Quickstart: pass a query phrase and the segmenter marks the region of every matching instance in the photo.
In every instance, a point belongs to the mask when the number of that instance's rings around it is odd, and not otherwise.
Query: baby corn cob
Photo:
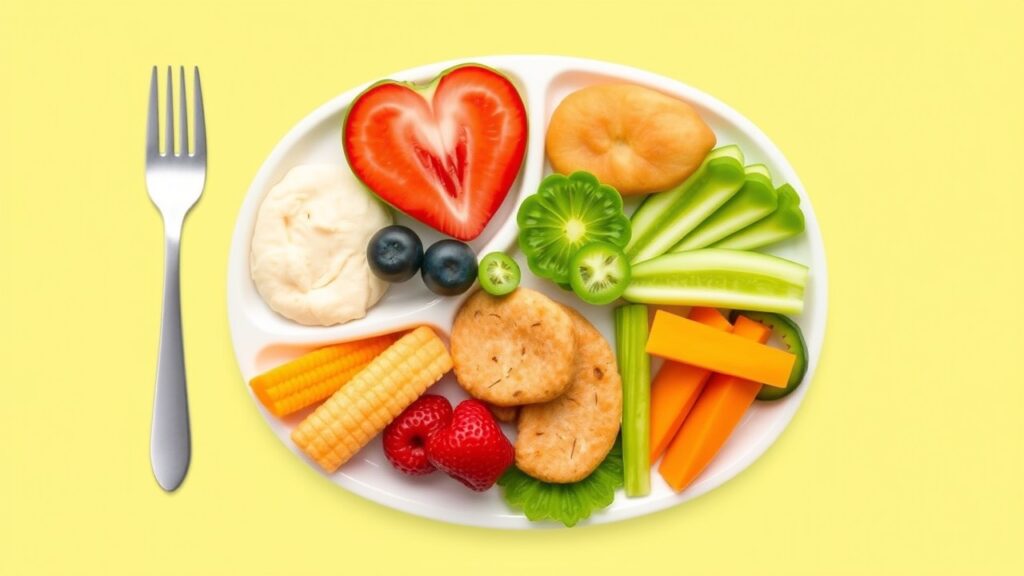
[[[389,334],[362,340],[329,346],[311,352],[252,379],[250,385],[259,400],[274,416],[281,417],[295,412],[324,400],[340,388],[399,338],[400,334]]]
[[[401,338],[372,361],[347,384],[337,391],[294,429],[291,436],[296,445],[328,472],[333,472],[354,455],[428,388],[452,368],[452,360],[444,344],[429,327],[419,327]]]

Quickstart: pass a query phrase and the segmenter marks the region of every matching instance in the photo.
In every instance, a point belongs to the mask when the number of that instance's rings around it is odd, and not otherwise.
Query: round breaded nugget
[[[536,291],[519,288],[508,296],[494,297],[481,290],[467,300],[456,316],[451,335],[451,352],[457,381],[471,396],[497,406],[511,406],[548,401],[562,394],[569,385],[575,352],[574,330],[569,316],[558,304]]]
[[[518,436],[515,444],[516,466],[525,473],[542,481],[554,483],[570,483],[584,479],[599,466],[613,446],[619,430],[622,411],[621,381],[614,353],[609,344],[598,330],[576,311],[566,307],[573,322],[577,346],[572,382],[565,394],[547,403],[523,406],[518,417]]]

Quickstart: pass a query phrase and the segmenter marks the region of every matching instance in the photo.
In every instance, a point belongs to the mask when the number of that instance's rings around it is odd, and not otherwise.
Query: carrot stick
[[[716,372],[751,380],[773,386],[786,387],[796,357],[788,352],[730,334],[679,316],[658,310],[649,334],[646,350],[649,354],[697,366]]]
[[[761,388],[760,383],[729,375],[713,374],[674,438],[669,445],[659,468],[660,474],[677,493],[688,487],[718,453],[740,421],[743,415],[753,402]],[[736,336],[761,343],[767,342],[771,330],[764,325],[740,315],[732,331]]]
[[[666,360],[653,382],[651,388],[651,437],[650,441],[651,451],[650,462],[655,462],[662,454],[676,433],[703,389],[711,374],[709,370],[686,364]],[[694,307],[689,314],[690,319],[723,331],[731,331],[733,325],[715,308]]]

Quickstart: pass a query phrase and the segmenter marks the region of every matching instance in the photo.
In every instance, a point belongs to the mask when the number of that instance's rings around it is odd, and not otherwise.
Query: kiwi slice
[[[588,303],[598,305],[611,303],[622,295],[630,279],[630,266],[628,260],[620,248],[603,242],[596,242],[587,245],[580,249],[571,260],[570,283],[573,290],[578,297]]]
[[[507,295],[517,288],[521,279],[521,270],[513,258],[501,252],[493,252],[486,255],[481,261],[478,268],[478,278],[482,288],[489,294],[500,296]]]
[[[572,258],[581,247],[600,241],[623,249],[630,239],[630,223],[623,211],[621,195],[613,188],[600,183],[594,175],[584,172],[576,172],[571,175],[551,174],[543,180],[537,192],[525,199],[517,214],[520,247],[526,255],[530,270],[536,275],[562,285],[570,283],[570,264]]]

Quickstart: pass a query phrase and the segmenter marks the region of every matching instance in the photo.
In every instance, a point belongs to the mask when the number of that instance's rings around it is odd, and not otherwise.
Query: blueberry
[[[424,283],[433,292],[440,295],[455,295],[463,293],[473,284],[477,277],[478,267],[475,252],[466,244],[456,240],[446,239],[437,242],[430,246],[425,253],[421,272]]]
[[[403,282],[411,278],[419,271],[424,259],[424,253],[421,240],[413,230],[401,225],[393,225],[381,229],[373,235],[367,246],[367,261],[374,274],[379,278],[388,282]]]

